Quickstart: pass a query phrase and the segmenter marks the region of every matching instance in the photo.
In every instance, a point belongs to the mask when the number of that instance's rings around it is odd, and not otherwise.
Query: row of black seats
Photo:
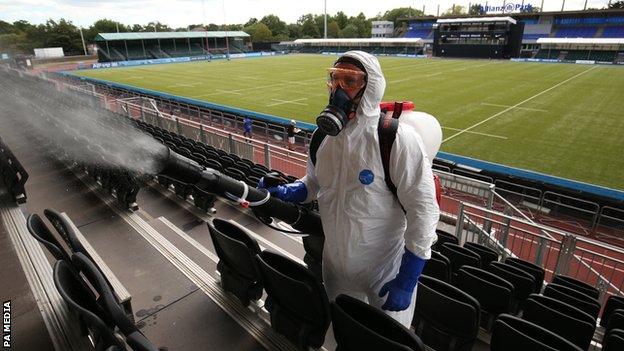
[[[193,140],[142,121],[132,120],[138,128],[148,133],[177,153],[192,159],[202,165],[219,171],[235,179],[246,182],[250,186],[256,187],[259,180],[269,172],[276,174],[288,182],[294,182],[297,178],[274,169],[270,170],[266,167],[209,145]],[[195,206],[207,213],[213,206],[216,198],[182,182],[161,176],[158,180],[160,184],[166,187],[173,185],[177,195],[183,198],[192,195]],[[305,251],[304,261],[319,280],[322,280],[321,266],[322,256],[323,238],[307,236],[302,239]]]
[[[349,296],[341,295],[330,303],[323,285],[308,268],[282,255],[268,251],[261,251],[257,242],[242,228],[231,222],[215,218],[209,225],[209,230],[219,261],[217,268],[221,276],[221,284],[223,289],[237,297],[243,305],[247,306],[250,302],[261,298],[264,289],[268,295],[264,305],[269,312],[272,329],[278,333],[283,335],[301,350],[306,350],[310,347],[320,348],[324,343],[326,332],[332,320],[334,333],[338,345],[337,350],[345,351],[354,350],[424,350],[423,344],[415,334],[380,310]]]
[[[599,292],[596,288],[570,277],[555,274],[552,282],[544,288],[543,295],[539,295],[542,287],[545,273],[544,269],[533,264],[516,258],[507,258],[504,263],[498,261],[496,252],[482,245],[466,242],[463,247],[459,246],[457,238],[451,234],[439,230],[436,246],[441,252],[434,251],[430,260],[423,272],[447,282],[451,282],[461,291],[476,299],[480,307],[479,315],[483,318],[480,324],[488,330],[497,316],[504,313],[521,314],[523,318],[551,331],[585,350],[589,347],[596,327],[596,321],[601,307],[598,300]],[[618,316],[624,297],[610,296],[602,316],[601,325],[605,326],[607,331],[624,327],[618,317],[609,318],[610,314]],[[464,321],[464,328],[474,331],[474,323],[468,316]],[[454,310],[450,308],[449,315]]]
[[[28,178],[28,174],[17,158],[15,157],[13,153],[0,137],[0,175],[8,192],[17,204],[25,203],[27,198],[25,188],[25,184]]]
[[[52,224],[69,249],[69,253],[37,214],[31,214],[27,220],[27,227],[32,236],[42,244],[52,255],[56,260],[53,269],[53,279],[57,290],[69,308],[78,318],[83,336],[88,337],[95,350],[119,351],[126,350],[128,345],[132,350],[147,351],[158,351],[139,330],[134,323],[127,315],[117,298],[111,285],[102,272],[81,243],[71,226],[63,216],[51,209],[45,209],[44,214]]]

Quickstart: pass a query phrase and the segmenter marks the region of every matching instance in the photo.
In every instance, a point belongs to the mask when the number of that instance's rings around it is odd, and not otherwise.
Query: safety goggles
[[[327,80],[328,88],[332,90],[340,87],[345,90],[349,90],[360,89],[366,85],[366,73],[358,70],[354,70],[341,68],[329,68],[328,73]]]

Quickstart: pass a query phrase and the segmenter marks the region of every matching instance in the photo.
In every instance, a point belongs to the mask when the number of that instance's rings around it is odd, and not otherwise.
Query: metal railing
[[[562,274],[578,279],[598,288],[601,293],[602,303],[608,294],[622,295],[624,288],[624,249],[557,229],[548,227],[482,207],[461,202],[456,234],[460,242],[470,241],[480,243],[492,248],[504,257],[516,257],[533,263],[544,268],[546,272],[546,280],[551,281],[555,274]]]

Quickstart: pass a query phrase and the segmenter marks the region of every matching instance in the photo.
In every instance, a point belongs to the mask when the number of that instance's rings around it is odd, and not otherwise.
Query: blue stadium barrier
[[[556,186],[581,192],[595,195],[620,201],[624,201],[624,191],[604,187],[567,179],[527,170],[511,167],[463,156],[461,156],[439,151],[436,157],[482,170],[504,174],[528,180]]]

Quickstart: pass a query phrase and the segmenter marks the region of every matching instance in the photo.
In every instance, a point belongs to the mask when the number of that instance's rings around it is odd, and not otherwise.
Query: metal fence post
[[[266,143],[264,145],[264,155],[265,167],[271,169],[271,163],[270,154],[269,145],[270,144]]]
[[[456,224],[455,236],[458,238],[460,245],[462,241],[462,236],[464,221],[464,203],[460,201],[459,205],[458,216]]]
[[[126,110],[126,114],[128,118],[132,118],[131,114],[130,109],[127,102],[125,104]]]
[[[487,200],[486,208],[489,210],[493,210],[494,194],[494,190],[495,186],[494,184],[490,184],[489,188],[489,192]],[[492,216],[490,215],[492,214],[488,213],[485,220],[484,219],[483,229],[486,233],[491,234],[491,232],[492,222],[488,219]]]
[[[175,119],[176,128],[176,132],[178,135],[182,135],[181,132],[181,127],[179,122],[179,118],[178,117],[174,117]]]
[[[567,234],[562,240],[557,261],[554,272],[554,274],[565,274],[568,272],[570,260],[572,259],[576,245],[576,237],[571,234]]]
[[[235,148],[234,141],[233,137],[231,133],[228,133],[229,152],[230,153],[235,153]]]
[[[200,142],[207,144],[205,132],[202,124],[199,125],[200,129]]]
[[[511,225],[511,218],[507,217],[505,219],[505,224],[501,229],[500,238],[500,242],[502,247],[505,248],[507,247],[507,243],[509,232]],[[507,250],[503,250],[503,253],[502,253],[505,258]]]
[[[140,111],[140,120],[144,122],[145,122],[145,116],[143,104],[141,102]],[[141,99],[142,101],[142,98]]]
[[[534,263],[539,266],[542,266],[542,261],[544,254],[545,244],[547,243],[546,239],[542,238],[539,239],[539,244],[536,255],[535,261]]]

